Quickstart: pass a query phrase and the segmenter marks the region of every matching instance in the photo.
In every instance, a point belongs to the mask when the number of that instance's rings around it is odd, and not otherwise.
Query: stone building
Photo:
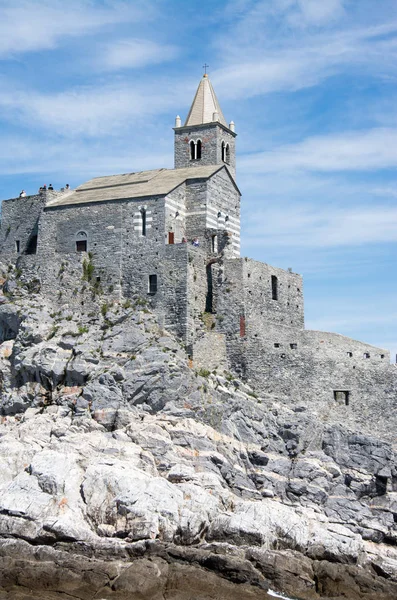
[[[37,195],[3,201],[0,240],[2,260],[39,279],[42,291],[60,304],[77,305],[88,301],[79,286],[82,270],[89,260],[93,270],[94,283],[102,301],[120,301],[137,296],[147,301],[163,326],[182,340],[196,365],[211,369],[218,367],[236,372],[260,390],[278,394],[280,398],[295,402],[309,397],[342,410],[352,406],[359,410],[375,395],[379,402],[389,403],[397,370],[391,366],[389,352],[336,334],[305,330],[303,284],[300,275],[240,256],[240,193],[235,180],[235,125],[225,119],[208,76],[203,76],[184,125],[178,115],[175,124],[175,169],[163,169],[95,178],[74,189],[55,191],[41,190]]]

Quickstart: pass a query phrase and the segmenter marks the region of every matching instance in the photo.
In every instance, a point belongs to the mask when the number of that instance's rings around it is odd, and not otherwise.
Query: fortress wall
[[[16,242],[19,241],[20,247],[19,254],[25,253],[28,247],[29,241],[33,235],[37,235],[38,220],[43,209],[47,198],[50,193],[45,193],[2,201],[1,208],[0,248],[2,253],[15,254],[15,258],[17,258]]]
[[[187,344],[190,340],[188,334],[191,328],[188,310],[188,285],[186,275],[188,268],[188,245],[184,244],[169,245],[165,246],[162,279],[161,277],[162,309],[164,316],[164,326],[167,330],[181,338]]]
[[[300,275],[290,272],[250,259],[244,259],[244,279],[247,327],[247,335],[254,335],[262,328],[266,329],[268,320],[276,324],[300,329],[304,327],[304,314],[303,281]],[[272,299],[272,276],[277,278],[277,299]]]

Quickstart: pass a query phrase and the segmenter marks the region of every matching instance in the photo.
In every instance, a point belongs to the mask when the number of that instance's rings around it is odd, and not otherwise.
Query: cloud
[[[255,246],[264,247],[278,245],[291,248],[324,248],[393,242],[397,242],[397,207],[378,205],[374,207],[359,206],[355,207],[347,207],[321,204],[321,197],[311,204],[299,205],[286,202],[281,206],[273,207],[266,209],[253,210],[248,217],[246,225],[246,233],[249,237],[249,247]]]
[[[26,52],[50,49],[56,47],[62,39],[69,37],[76,37],[96,32],[105,27],[119,23],[147,20],[154,12],[154,5],[137,1],[132,4],[118,0],[104,1],[101,5],[88,0],[24,0],[0,0],[0,58],[15,55]]]
[[[0,106],[3,119],[16,123],[21,122],[30,129],[47,129],[56,134],[72,137],[80,135],[99,136],[124,134],[146,118],[157,116],[172,108],[176,109],[186,91],[181,89],[180,85],[169,85],[166,80],[159,79],[148,83],[140,82],[118,81],[107,83],[102,82],[84,86],[77,86],[66,91],[42,93],[22,87],[13,89],[9,86],[3,85],[0,92]]]
[[[100,54],[97,64],[101,69],[114,70],[118,70],[128,68],[135,68],[165,62],[170,60],[178,54],[178,50],[176,46],[164,44],[163,45],[149,40],[139,39],[128,39],[124,40],[120,40],[107,46],[102,54]]]
[[[75,141],[60,139],[53,139],[49,136],[26,136],[22,137],[12,136],[1,136],[0,141],[0,175],[18,175],[18,187],[26,187],[27,191],[32,193],[36,190],[29,190],[24,180],[24,175],[39,174],[45,178],[51,176],[54,181],[58,175],[60,186],[66,182],[78,184],[90,177],[123,172],[128,172],[167,167],[172,167],[172,150],[168,144],[159,144],[155,153],[150,144],[141,143],[131,146],[127,153],[122,140],[106,140],[95,145],[90,142],[86,143],[82,140]]]
[[[301,24],[314,25],[319,26],[324,24],[329,25],[330,22],[341,18],[345,14],[344,7],[344,2],[341,0],[321,0],[320,2],[317,0],[298,0],[292,4],[296,4],[296,10],[294,16],[289,20],[297,25],[296,13],[298,13],[298,23]]]
[[[344,3],[340,0],[263,0],[259,2],[247,2],[244,10],[237,11],[237,17],[226,31],[222,31],[213,41],[221,61],[221,67],[212,73],[221,97],[240,98],[250,98],[274,92],[287,91],[292,92],[316,86],[331,76],[345,72],[364,72],[380,78],[394,77],[397,47],[396,39],[397,29],[397,13],[391,9],[385,16],[380,9],[370,21],[370,11],[366,1],[362,11],[366,16],[366,21],[362,18],[352,19],[351,12],[335,26],[335,20],[345,14]],[[311,25],[324,25],[320,28],[305,27]],[[228,44],[231,35],[234,40],[233,46]],[[227,43],[228,53],[223,52]]]
[[[353,171],[385,169],[397,167],[397,128],[375,128],[370,130],[347,132],[321,136],[313,136],[299,143],[282,146],[269,151],[244,156],[240,162],[241,167],[246,172],[266,173],[275,172],[283,170],[288,171],[300,170],[329,172],[336,171]]]

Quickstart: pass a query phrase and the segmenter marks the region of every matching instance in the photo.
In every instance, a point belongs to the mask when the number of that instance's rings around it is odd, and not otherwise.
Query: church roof
[[[145,197],[150,196],[165,196],[188,179],[209,178],[216,172],[225,167],[219,165],[192,167],[173,169],[161,169],[101,177],[92,179],[73,190],[61,194],[47,202],[47,207],[53,207],[122,199]]]
[[[214,112],[218,113],[218,121],[227,127],[226,121],[211,83],[206,73],[201,80],[186,120],[184,126],[198,125],[213,122],[213,114]]]

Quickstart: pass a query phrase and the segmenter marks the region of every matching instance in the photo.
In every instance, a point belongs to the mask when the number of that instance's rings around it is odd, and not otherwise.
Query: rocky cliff
[[[397,598],[397,462],[392,445],[375,435],[371,437],[324,420],[300,401],[287,407],[251,388],[231,373],[195,370],[178,342],[161,329],[140,298],[118,304],[73,308],[53,306],[40,295],[38,284],[8,275],[0,309],[1,354],[0,495],[0,598],[15,599],[41,598],[45,600],[77,598],[180,600],[217,598],[244,599],[268,598],[269,587],[299,599],[391,600]]]

